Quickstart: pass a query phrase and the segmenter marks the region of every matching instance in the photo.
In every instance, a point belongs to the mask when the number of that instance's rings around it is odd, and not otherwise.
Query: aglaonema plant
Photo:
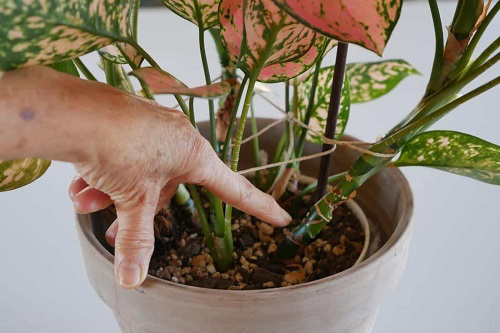
[[[339,0],[161,0],[173,13],[197,25],[200,57],[203,68],[199,87],[189,87],[158,64],[140,45],[137,34],[139,0],[42,1],[18,2],[10,0],[0,0],[0,71],[31,65],[49,65],[55,69],[92,80],[97,78],[78,57],[93,51],[98,52],[107,83],[119,89],[154,100],[156,94],[174,94],[180,109],[196,127],[194,98],[207,98],[210,123],[210,141],[214,150],[237,172],[244,130],[250,115],[253,134],[258,132],[253,111],[253,99],[262,94],[256,88],[257,82],[270,83],[285,82],[285,101],[286,125],[281,138],[277,138],[275,153],[269,161],[281,165],[269,168],[265,178],[258,170],[254,183],[263,190],[271,192],[276,199],[289,195],[295,204],[306,194],[316,191],[317,201],[306,218],[280,245],[278,253],[281,258],[292,258],[299,247],[311,241],[332,218],[334,209],[355,195],[356,190],[369,178],[385,167],[427,166],[463,175],[492,184],[500,184],[500,146],[466,134],[452,131],[426,131],[430,126],[458,106],[497,85],[500,81],[498,77],[462,95],[459,94],[468,84],[498,62],[498,38],[473,60],[473,54],[480,39],[498,11],[499,2],[492,7],[478,0],[459,0],[446,43],[436,0],[429,0],[435,31],[436,47],[432,71],[427,88],[416,107],[375,143],[363,148],[361,155],[349,170],[327,178],[332,147],[339,142],[348,121],[352,104],[368,102],[389,92],[404,78],[419,72],[406,61],[397,58],[367,63],[346,63],[348,43],[355,44],[381,55],[400,16],[402,1],[386,0],[351,2]],[[231,268],[233,249],[231,225],[233,218],[233,209],[208,192],[209,209],[205,213],[199,188],[188,183],[179,187],[174,202],[190,211],[194,220],[198,222],[219,272]],[[0,162],[0,191],[22,187],[43,175],[51,163],[37,158]],[[317,182],[288,194],[286,189],[300,171],[300,162],[306,141],[324,145],[321,170]],[[221,80],[212,81],[205,45],[207,34],[213,38],[221,65]],[[335,66],[323,66],[324,58],[336,47],[337,57]],[[258,135],[252,141],[256,164],[261,166]],[[139,90],[130,77],[136,77],[140,86]],[[213,99],[220,99],[218,112]],[[327,190],[326,183],[333,185]]]

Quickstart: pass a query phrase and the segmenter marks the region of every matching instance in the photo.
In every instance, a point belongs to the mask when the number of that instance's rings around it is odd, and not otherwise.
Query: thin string
[[[274,163],[262,166],[239,171],[237,173],[241,175],[253,172],[264,170],[270,168],[272,168],[291,163],[299,162],[319,157],[335,152],[336,146],[333,146],[331,149],[324,152],[321,152],[316,154],[305,156],[303,156],[299,158],[291,159],[287,161]]]
[[[344,141],[340,141],[327,138],[323,136],[323,134],[317,131],[310,126],[304,123],[292,115],[287,115],[286,112],[277,105],[271,100],[262,94],[258,93],[257,94],[281,112],[285,114],[289,120],[293,121],[300,126],[305,128],[320,137],[323,143],[334,145],[344,146],[362,153],[368,154],[376,157],[389,158],[398,155],[394,153],[390,154],[377,153],[372,151],[355,146],[356,144],[361,145],[372,145],[372,143],[355,141],[357,142]]]
[[[294,144],[293,128],[292,126],[288,126],[289,130],[289,146],[287,151],[283,162],[279,162],[282,163],[282,164],[276,177],[274,181],[266,193],[272,193],[272,192],[277,185],[280,180],[286,169],[285,165],[287,165],[291,162],[290,158],[293,152]],[[286,119],[288,118],[288,114],[285,118]]]

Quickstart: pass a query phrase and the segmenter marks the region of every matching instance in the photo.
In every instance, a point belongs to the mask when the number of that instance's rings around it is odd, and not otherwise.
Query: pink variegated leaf
[[[317,31],[337,40],[357,44],[381,55],[383,51],[395,25],[399,18],[402,4],[402,0],[360,0],[356,1],[348,0],[273,0],[281,9],[287,12],[299,21]]]
[[[281,82],[299,76],[307,71],[317,62],[319,58],[334,47],[338,43],[329,41],[326,37],[321,36],[317,36],[313,45],[305,55],[297,59],[280,63],[268,65],[261,70],[258,79],[259,81],[269,83]],[[326,50],[322,50],[326,47]]]
[[[129,44],[123,43],[118,43],[106,46],[97,51],[104,58],[114,63],[123,64],[134,63],[135,67],[139,67],[144,59],[137,51],[134,47]]]
[[[218,24],[219,20],[218,13],[218,8],[220,0],[161,0],[161,2],[173,12],[183,18],[197,25],[205,30]]]
[[[219,17],[221,25],[221,35],[223,44],[228,51],[232,60],[238,64],[246,73],[252,73],[268,66],[296,60],[304,56],[312,47],[316,37],[314,32],[301,24],[282,11],[269,0],[222,0],[219,9]],[[281,66],[284,73],[288,66]]]
[[[134,70],[130,73],[147,84],[152,92],[156,94],[178,94],[193,97],[205,98],[209,99],[222,97],[230,93],[232,87],[226,82],[222,82],[209,85],[192,88],[190,88],[172,75],[158,68],[152,67],[145,67]]]

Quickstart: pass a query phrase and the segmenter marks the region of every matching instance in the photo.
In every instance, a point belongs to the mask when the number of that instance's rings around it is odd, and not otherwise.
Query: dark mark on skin
[[[20,113],[20,116],[23,120],[28,122],[34,119],[36,114],[35,111],[30,108],[23,108]]]

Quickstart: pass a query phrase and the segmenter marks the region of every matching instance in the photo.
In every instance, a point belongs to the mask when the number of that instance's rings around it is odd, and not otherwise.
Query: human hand
[[[126,103],[120,102],[120,108],[115,110],[117,121],[109,130],[108,136],[94,146],[94,152],[75,164],[79,174],[69,187],[69,194],[78,212],[89,213],[103,209],[114,202],[117,210],[117,219],[106,232],[106,240],[115,247],[115,276],[118,283],[127,288],[134,288],[140,285],[146,278],[154,244],[153,224],[155,212],[169,203],[180,183],[191,183],[201,185],[227,203],[262,220],[278,226],[283,226],[290,222],[291,218],[270,196],[261,192],[243,177],[232,172],[216,155],[210,145],[193,127],[185,116],[178,111],[165,108],[151,102],[128,95]]]

